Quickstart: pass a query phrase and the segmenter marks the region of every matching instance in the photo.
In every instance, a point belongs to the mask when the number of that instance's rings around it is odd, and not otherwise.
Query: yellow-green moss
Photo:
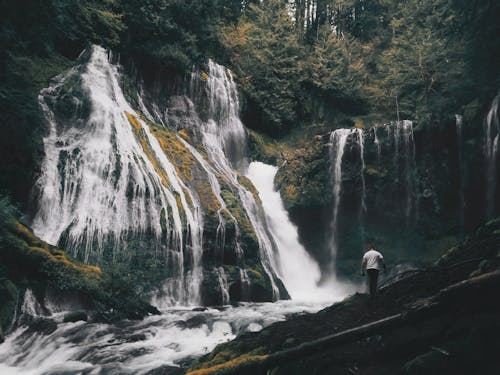
[[[149,142],[145,136],[142,126],[139,120],[133,115],[131,113],[125,112],[126,117],[131,125],[136,137],[139,141],[144,152],[151,163],[155,171],[160,177],[163,185],[168,188],[170,185],[167,175],[158,162],[156,158]]]
[[[209,76],[205,71],[201,70],[200,73],[200,77],[205,81],[207,81],[209,78]]]
[[[293,202],[297,201],[300,197],[300,194],[295,185],[290,184],[285,186],[284,191],[285,198],[287,201],[291,201]]]
[[[256,279],[262,279],[263,277],[263,275],[258,271],[254,269],[250,268],[246,270],[248,271],[247,272],[250,278],[251,277],[252,277]]]
[[[29,229],[19,222],[17,228],[17,233],[20,238],[26,242],[30,251],[44,257],[49,261],[77,271],[88,277],[98,278],[101,274],[100,268],[96,266],[82,264],[73,261],[69,259],[64,251],[51,246],[37,237],[29,231]]]
[[[246,177],[239,174],[237,176],[238,183],[244,187],[253,194],[255,200],[260,204],[261,204],[261,202],[259,194],[257,190],[251,181]]]
[[[208,179],[199,183],[196,187],[197,192],[202,206],[208,213],[213,213],[219,210],[221,206],[217,198],[214,194]]]
[[[184,140],[189,141],[190,139],[190,137],[186,130],[187,129],[182,129],[178,131],[179,136],[183,138]]]
[[[220,375],[225,374],[230,372],[234,373],[239,367],[248,365],[253,364],[257,364],[262,363],[269,357],[266,355],[258,355],[244,354],[229,361],[206,368],[197,369],[197,370],[188,371],[186,375]]]
[[[148,124],[153,131],[153,134],[157,139],[163,151],[174,166],[178,174],[185,181],[192,181],[192,175],[191,170],[196,163],[196,159],[187,148],[176,133],[168,129],[152,124]]]

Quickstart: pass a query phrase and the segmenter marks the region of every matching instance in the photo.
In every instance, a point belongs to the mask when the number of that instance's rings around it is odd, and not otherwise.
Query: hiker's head
[[[369,244],[369,248],[370,250],[373,249],[374,250],[375,249],[375,245],[372,243]]]

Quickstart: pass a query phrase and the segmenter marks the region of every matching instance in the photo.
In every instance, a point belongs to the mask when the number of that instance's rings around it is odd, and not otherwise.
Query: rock
[[[29,336],[34,333],[39,333],[45,335],[49,335],[53,333],[57,328],[57,324],[54,320],[45,318],[35,317],[29,324],[28,329],[23,333]]]
[[[84,311],[74,311],[65,315],[63,319],[63,322],[72,322],[83,321],[87,321],[88,319],[87,313]]]
[[[197,312],[203,312],[207,310],[207,308],[205,307],[195,307],[197,308],[193,308],[192,311]]]
[[[180,375],[184,373],[184,371],[181,367],[171,366],[166,365],[150,371],[145,374],[148,375]]]

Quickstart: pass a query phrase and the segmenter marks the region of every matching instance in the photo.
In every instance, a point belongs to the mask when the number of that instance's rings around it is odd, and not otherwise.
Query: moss
[[[183,138],[184,140],[189,141],[190,139],[190,138],[189,134],[188,134],[186,129],[182,129],[178,131],[179,136]]]
[[[188,371],[186,375],[209,375],[233,373],[238,370],[239,367],[244,366],[251,364],[257,364],[262,363],[269,357],[266,355],[257,355],[245,354],[240,356],[223,363],[212,366],[211,367]]]
[[[365,170],[365,173],[368,175],[380,177],[385,177],[387,174],[387,170],[380,168],[379,168],[372,166],[367,166]]]
[[[240,201],[227,186],[223,185],[221,188],[221,195],[225,203],[227,208],[237,221],[239,226],[242,231],[242,240],[249,236],[252,242],[257,243],[257,238],[252,225],[242,206]]]
[[[283,159],[283,154],[286,148],[284,144],[276,142],[267,136],[261,134],[249,129],[248,131],[249,139],[249,149],[250,155],[252,159],[272,164],[277,164],[279,160]]]
[[[257,190],[251,181],[246,177],[242,175],[238,174],[237,177],[238,183],[246,188],[246,190],[250,191],[254,197],[254,198],[259,205],[263,204],[262,203],[259,194]]]
[[[290,202],[294,202],[298,201],[300,197],[300,193],[298,190],[297,186],[291,184],[287,184],[282,190],[284,198],[285,199]]]
[[[202,206],[208,214],[212,214],[218,211],[221,207],[220,203],[217,198],[214,194],[208,179],[200,182],[196,187],[197,192]]]
[[[133,130],[136,137],[139,141],[144,152],[151,163],[155,171],[160,177],[163,185],[168,188],[170,185],[167,175],[158,162],[155,156],[150,144],[145,135],[140,122],[132,113],[124,112]]]
[[[149,122],[148,124],[154,135],[157,139],[163,151],[175,167],[178,174],[186,182],[192,181],[193,177],[191,172],[193,167],[197,162],[195,158],[183,143],[177,134],[171,130],[165,128]]]
[[[183,223],[184,224],[186,224],[187,219],[186,218],[186,214],[183,206],[182,203],[181,197],[179,193],[175,191],[174,194],[173,192],[175,198],[179,213],[180,216]]]
[[[86,265],[70,260],[64,251],[53,247],[41,240],[29,231],[29,229],[22,224],[18,223],[17,230],[19,235],[28,244],[29,251],[43,257],[50,262],[56,267],[62,267],[66,269],[71,269],[80,273],[86,277],[95,278],[99,278],[101,274],[101,271],[99,267],[90,265]]]
[[[248,275],[251,280],[253,279],[253,280],[257,279],[258,280],[262,280],[263,278],[262,273],[252,268],[248,268],[247,271]]]

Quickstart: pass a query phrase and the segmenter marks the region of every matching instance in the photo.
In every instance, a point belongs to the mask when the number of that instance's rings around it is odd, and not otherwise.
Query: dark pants
[[[379,271],[376,269],[368,269],[367,272],[369,283],[370,296],[373,298],[376,294],[377,290],[377,284]]]

